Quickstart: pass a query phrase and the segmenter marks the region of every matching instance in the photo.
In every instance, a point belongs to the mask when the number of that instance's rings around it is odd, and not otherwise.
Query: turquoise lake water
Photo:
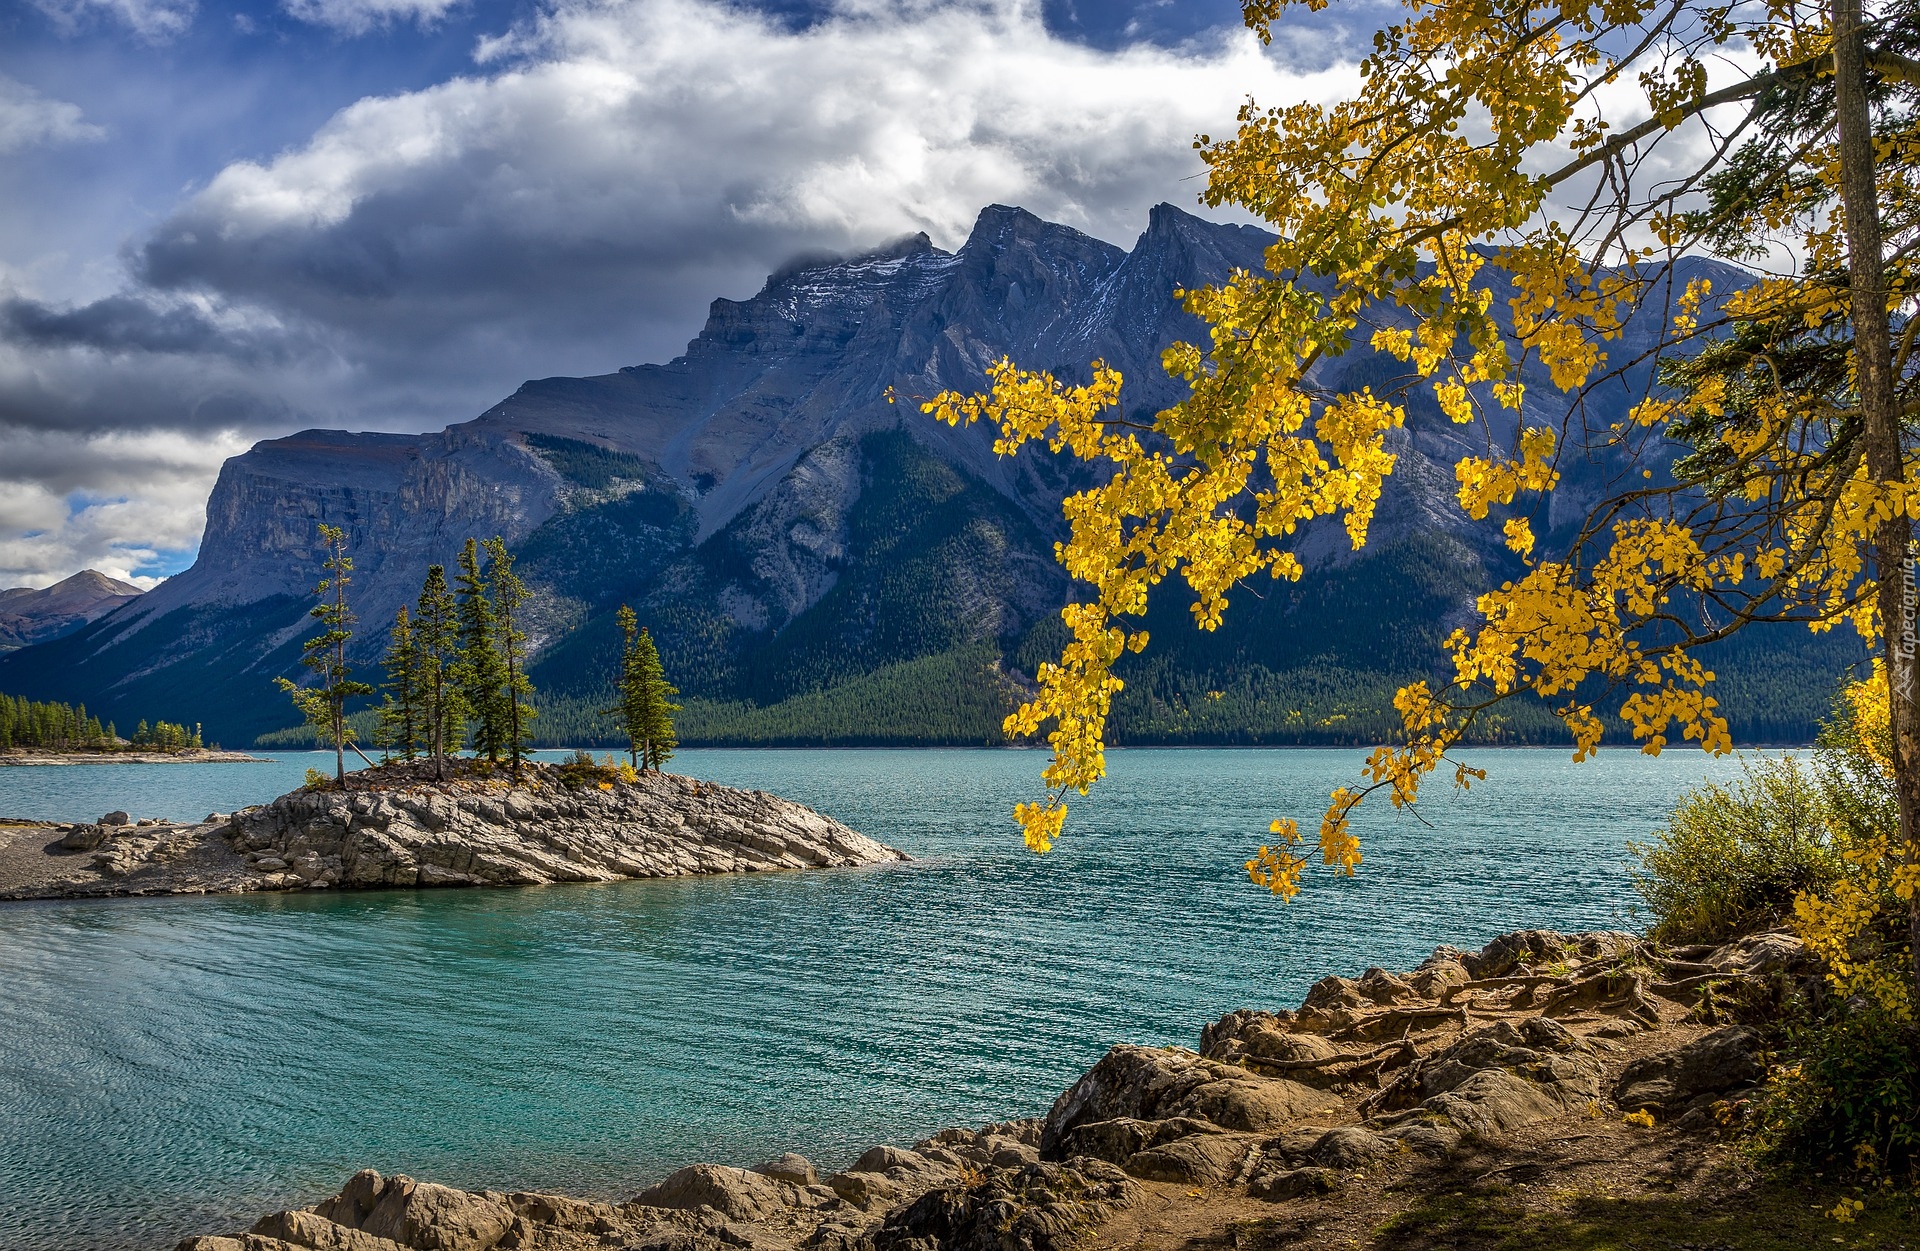
[[[1322,974],[1414,965],[1440,942],[1470,948],[1509,928],[1633,926],[1625,841],[1647,836],[1685,787],[1739,766],[1683,750],[1655,759],[1613,750],[1577,767],[1559,750],[1487,751],[1470,756],[1493,774],[1467,797],[1436,787],[1421,824],[1383,807],[1359,822],[1367,861],[1355,880],[1314,877],[1290,906],[1249,886],[1240,867],[1274,815],[1313,818],[1331,786],[1354,780],[1362,752],[1342,750],[1137,750],[1112,753],[1110,781],[1075,807],[1067,838],[1046,858],[1025,853],[1007,815],[1013,801],[1036,794],[1039,752],[953,751],[687,751],[674,762],[683,773],[787,794],[913,854],[914,863],[873,869],[506,890],[196,898],[0,905],[0,1250],[167,1248],[189,1233],[232,1231],[270,1210],[317,1200],[363,1165],[463,1185],[624,1196],[697,1158],[746,1165],[790,1149],[837,1168],[874,1142],[909,1142],[943,1126],[1038,1114],[1114,1041],[1194,1044],[1201,1025],[1239,1006],[1290,1006]],[[0,768],[0,815],[91,818],[113,808],[183,819],[266,799],[298,783],[315,756],[293,753],[265,765]]]

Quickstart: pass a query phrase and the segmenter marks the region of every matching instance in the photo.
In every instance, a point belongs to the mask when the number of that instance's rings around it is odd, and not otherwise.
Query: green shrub
[[[1920,1047],[1920,1027],[1872,1006],[1808,1027],[1797,1034],[1789,1045],[1799,1061],[1776,1069],[1759,1101],[1756,1140],[1764,1153],[1781,1162],[1855,1171],[1896,1179],[1920,1180]]]
[[[1846,870],[1828,821],[1828,801],[1816,771],[1790,757],[1759,758],[1746,761],[1743,778],[1728,786],[1709,784],[1686,793],[1652,843],[1628,844],[1639,863],[1632,881],[1654,917],[1649,936],[1670,943],[1716,942],[1785,923],[1792,917],[1794,898],[1801,891],[1821,891]]]

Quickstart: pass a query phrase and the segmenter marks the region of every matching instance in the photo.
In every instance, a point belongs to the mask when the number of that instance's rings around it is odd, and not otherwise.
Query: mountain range
[[[597,377],[532,380],[473,420],[417,436],[313,430],[262,443],[225,463],[208,502],[205,534],[193,567],[66,635],[0,657],[0,691],[76,701],[125,722],[156,713],[205,724],[208,737],[243,744],[297,721],[270,681],[297,671],[322,521],[346,529],[355,561],[356,659],[372,664],[395,611],[415,596],[428,563],[450,564],[466,536],[504,535],[534,593],[529,619],[545,741],[606,741],[612,727],[599,717],[617,653],[613,614],[622,602],[636,607],[684,694],[683,742],[981,743],[999,741],[998,723],[1039,661],[1058,650],[1069,583],[1052,558],[1065,494],[1089,482],[1085,469],[1043,453],[997,458],[988,429],[946,429],[909,399],[984,385],[986,367],[1003,356],[1083,380],[1095,358],[1122,370],[1126,413],[1145,420],[1183,393],[1158,365],[1167,343],[1204,334],[1174,293],[1259,266],[1271,235],[1159,205],[1131,251],[1003,205],[984,209],[964,246],[947,253],[919,234],[858,257],[799,259],[745,301],[718,300],[684,356]],[[1307,579],[1239,593],[1222,631],[1195,633],[1171,583],[1147,619],[1155,646],[1128,665],[1113,724],[1117,742],[1367,742],[1390,729],[1392,688],[1435,669],[1445,632],[1470,618],[1472,595],[1514,568],[1492,528],[1466,520],[1453,500],[1452,463],[1470,449],[1467,433],[1417,397],[1389,446],[1400,458],[1364,553],[1349,552],[1337,526],[1306,533]],[[1857,646],[1778,632],[1727,645],[1714,660],[1737,736],[1750,741],[1804,740]],[[1627,465],[1594,460],[1569,465],[1545,522],[1549,544]],[[1388,382],[1403,367],[1363,347],[1317,366],[1328,385]],[[1556,729],[1539,709],[1520,709],[1489,728],[1492,739],[1552,739]],[[1627,407],[1646,379],[1631,372],[1588,400],[1590,420]],[[1687,259],[1724,293],[1746,281],[1738,269]],[[1631,323],[1615,352],[1627,360],[1655,328]]]
[[[61,638],[140,596],[141,588],[88,568],[46,588],[15,588],[0,590],[0,652]]]

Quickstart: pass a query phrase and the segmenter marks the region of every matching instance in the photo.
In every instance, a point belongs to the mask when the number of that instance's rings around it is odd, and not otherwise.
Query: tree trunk
[[[1867,468],[1877,482],[1892,485],[1904,482],[1904,463],[1892,365],[1891,337],[1867,83],[1861,0],[1832,0],[1840,185],[1847,245],[1856,380],[1862,407]],[[1916,644],[1916,600],[1909,519],[1900,515],[1881,523],[1875,534],[1874,555],[1877,601],[1889,685],[1893,767],[1900,811],[1901,837],[1908,855],[1916,844],[1916,816],[1920,814],[1920,658]],[[1920,895],[1909,910],[1910,966],[1916,1002],[1920,1002]]]

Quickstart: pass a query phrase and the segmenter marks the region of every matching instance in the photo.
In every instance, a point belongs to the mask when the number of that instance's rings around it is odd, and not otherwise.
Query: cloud
[[[199,511],[183,504],[242,442],[307,426],[419,430],[475,416],[527,377],[595,373],[678,354],[714,297],[750,295],[769,272],[799,252],[854,252],[918,230],[958,248],[983,205],[1008,202],[1129,246],[1156,201],[1193,204],[1202,182],[1191,136],[1229,126],[1247,93],[1269,103],[1333,94],[1351,84],[1350,68],[1297,73],[1242,31],[1176,47],[1094,48],[1053,36],[1031,3],[848,0],[804,27],[714,0],[561,0],[479,48],[473,73],[421,90],[361,99],[276,156],[226,164],[129,246],[126,289],[68,307],[0,279],[0,434],[26,519],[6,527],[46,531],[0,549],[0,577],[43,577],[74,561],[127,568],[197,534]],[[292,0],[320,21],[431,20],[437,0]],[[69,486],[44,485],[14,466],[13,447],[32,445]],[[120,465],[114,441],[166,450],[151,479]],[[120,2],[112,11],[191,12],[190,6]]]
[[[85,121],[80,106],[47,97],[25,84],[0,73],[0,156],[35,146],[97,141],[105,137],[105,129]]]
[[[197,0],[28,0],[32,5],[43,12],[61,28],[71,33],[80,29],[91,21],[102,19],[117,22],[150,42],[166,42],[188,30],[198,9]]]
[[[463,4],[466,0],[283,0],[283,9],[297,19],[354,35],[408,21],[424,26],[432,24]]]
[[[1155,200],[1192,200],[1200,165],[1187,145],[1196,131],[1228,125],[1246,91],[1270,98],[1300,94],[1244,34],[1198,49],[1097,51],[1052,37],[1026,5],[852,7],[798,32],[747,10],[690,0],[631,0],[625,3],[566,3],[480,50],[485,74],[398,96],[363,100],[333,117],[308,143],[268,161],[232,163],[158,228],[138,253],[141,276],[158,289],[210,291],[362,333],[370,344],[469,352],[498,338],[588,340],[603,351],[616,328],[642,352],[677,351],[712,295],[754,287],[765,271],[799,248],[856,248],[918,229],[957,247],[982,205],[1005,202],[1129,243]]]
[[[0,469],[0,587],[48,585],[82,568],[93,568],[149,588],[197,545],[204,522],[206,498],[221,460],[245,449],[245,440],[230,431],[199,437],[172,432],[113,433],[79,437],[61,431],[4,432],[8,455]]]

